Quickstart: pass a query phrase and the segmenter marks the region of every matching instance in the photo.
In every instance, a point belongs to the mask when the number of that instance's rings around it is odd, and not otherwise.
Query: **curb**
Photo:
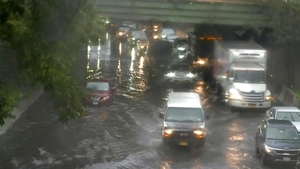
[[[0,135],[4,134],[10,127],[12,127],[15,122],[28,108],[30,106],[44,93],[43,88],[41,88],[36,90],[32,93],[25,99],[24,99],[19,102],[17,107],[16,107],[12,110],[12,114],[16,116],[15,117],[14,119],[12,118],[5,119],[5,123],[4,125],[0,127]]]

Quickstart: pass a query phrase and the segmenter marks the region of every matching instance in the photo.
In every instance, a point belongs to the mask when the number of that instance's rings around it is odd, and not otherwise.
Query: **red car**
[[[110,106],[113,104],[115,89],[117,88],[113,85],[112,85],[110,81],[105,79],[96,79],[92,80],[89,80],[87,83],[86,88],[89,94],[86,98],[86,100],[87,104],[92,105],[103,105]]]

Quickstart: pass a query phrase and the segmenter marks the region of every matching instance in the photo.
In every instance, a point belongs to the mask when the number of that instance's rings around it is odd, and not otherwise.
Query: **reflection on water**
[[[119,43],[119,55],[122,55],[122,43]]]
[[[131,57],[132,61],[136,59],[136,53],[135,48],[132,48],[131,51]]]
[[[226,153],[226,159],[228,167],[234,169],[239,169],[244,161],[250,158],[247,156],[251,156],[247,153],[244,153],[242,148],[244,148],[242,146],[244,139],[242,128],[242,126],[236,122],[232,122],[227,128],[228,138],[230,143],[231,144],[227,146]]]
[[[118,83],[119,85],[122,84],[122,72],[121,65],[121,61],[119,58],[118,62],[118,66],[116,72],[118,79]]]
[[[138,68],[143,71],[142,68],[143,70],[144,64],[144,56],[141,56],[139,63],[139,64]]]

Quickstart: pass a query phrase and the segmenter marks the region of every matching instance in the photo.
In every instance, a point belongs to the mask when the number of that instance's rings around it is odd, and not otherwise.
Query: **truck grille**
[[[287,154],[292,155],[296,155],[300,152],[297,150],[294,151],[290,150],[285,150],[287,151],[283,150],[274,150],[275,153],[279,155],[287,155]]]
[[[257,93],[249,92],[240,92],[240,94],[242,97],[244,101],[249,102],[260,102],[264,101],[264,92]]]
[[[193,135],[192,131],[174,131],[173,135],[172,136],[173,138],[184,139],[185,138],[189,138],[193,136]]]

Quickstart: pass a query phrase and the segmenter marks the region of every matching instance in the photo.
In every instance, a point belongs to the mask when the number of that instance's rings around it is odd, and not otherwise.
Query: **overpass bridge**
[[[260,24],[263,16],[261,11],[260,0],[95,0],[95,4],[96,10],[106,17],[112,18],[116,18],[124,20],[133,20],[137,21],[150,20],[166,21],[180,23],[207,24],[238,25],[236,26],[256,25]]]

